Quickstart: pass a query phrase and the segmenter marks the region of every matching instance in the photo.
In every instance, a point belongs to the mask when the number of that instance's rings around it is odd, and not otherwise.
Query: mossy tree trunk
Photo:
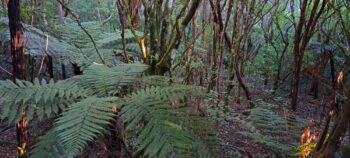
[[[145,56],[143,56],[144,62],[150,65],[149,74],[154,75],[164,75],[170,71],[171,65],[171,54],[173,51],[173,49],[178,47],[180,43],[181,37],[181,31],[186,28],[186,27],[193,17],[201,1],[202,0],[197,0],[185,1],[182,6],[179,13],[175,11],[173,6],[175,2],[174,0],[168,0],[166,1],[159,0],[155,1],[142,1],[144,9],[145,20],[144,31],[144,37],[138,37],[135,32],[132,22],[132,12],[130,12],[130,7],[129,3],[124,3],[125,7],[125,14],[127,21],[128,28],[130,28],[134,35],[135,42],[139,43],[141,50],[143,46],[142,41],[146,39],[145,45],[147,45],[149,49]]]

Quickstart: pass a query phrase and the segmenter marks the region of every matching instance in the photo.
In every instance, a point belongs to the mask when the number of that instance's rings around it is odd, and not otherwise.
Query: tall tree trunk
[[[43,26],[44,24],[44,31],[47,32],[50,28],[49,27],[49,23],[47,19],[47,15],[45,11],[43,11],[41,15],[42,17],[42,19],[44,23]],[[45,10],[46,8],[46,1],[42,1],[40,5],[41,9],[41,10]]]
[[[209,50],[209,57],[210,61],[209,62],[211,66],[210,71],[210,78],[208,88],[208,92],[209,92],[214,89],[215,85],[215,83],[217,76],[216,72],[217,64],[217,56],[216,52],[217,48],[217,38],[218,29],[216,25],[217,24],[212,24],[213,33],[212,36],[213,37],[212,44],[212,50]]]
[[[244,81],[242,77],[242,73],[241,72],[238,64],[235,64],[234,69],[235,74],[239,84],[240,88],[242,88],[248,101],[249,101],[249,105],[250,107],[248,108],[253,108],[254,106],[254,104],[251,98],[250,93],[250,92]],[[243,66],[242,64],[241,66]]]
[[[63,7],[59,2],[58,5],[58,10],[59,20],[59,24],[62,26],[64,23],[64,14]],[[62,62],[61,67],[62,79],[66,79],[67,78],[65,64],[63,63]]]
[[[315,157],[320,158],[325,158],[334,157],[335,153],[338,149],[341,142],[344,137],[346,132],[349,127],[350,117],[350,83],[348,79],[350,76],[350,61],[347,61],[344,66],[344,69],[341,71],[344,72],[344,77],[343,75],[344,80],[339,80],[338,79],[337,84],[333,84],[333,89],[337,88],[342,89],[347,98],[344,103],[339,114],[338,114],[332,130],[328,138],[324,144],[321,140],[318,143],[317,147],[317,151]],[[336,96],[334,91],[333,93],[334,101],[334,105],[336,102]],[[335,109],[335,106],[331,106],[331,110]],[[327,129],[326,128],[323,132],[323,133],[327,133]],[[324,137],[320,139],[325,139],[326,136],[323,136]]]
[[[301,68],[304,52],[309,41],[312,36],[314,31],[313,30],[319,18],[322,14],[328,1],[323,1],[320,5],[320,0],[308,1],[306,0],[301,2],[300,9],[300,18],[298,23],[296,26],[294,36],[294,75],[292,81],[291,88],[291,92],[292,98],[291,105],[293,110],[296,111],[297,107],[298,97],[299,84]],[[312,7],[311,11],[309,16],[307,17],[306,13],[309,7]],[[292,14],[294,15],[294,11]],[[320,8],[319,10],[317,9]]]
[[[299,48],[295,48],[294,53],[294,75],[292,80],[291,91],[292,100],[291,102],[292,108],[295,112],[297,108],[298,96],[299,85],[300,73],[301,69],[302,57],[303,55],[300,54],[300,52]]]
[[[128,63],[128,59],[129,60],[127,56],[126,49],[125,31],[125,29],[127,29],[128,28],[127,17],[128,16],[126,11],[125,6],[123,2],[119,0],[117,0],[116,3],[116,4],[118,11],[119,15],[119,19],[121,26],[121,34],[122,40],[123,56],[124,56],[123,58],[125,63]]]
[[[64,14],[63,7],[59,2],[58,4],[58,8],[59,20],[59,24],[62,25],[64,24]],[[64,4],[64,1],[63,2]]]
[[[11,49],[13,69],[13,82],[17,79],[25,80],[26,78],[26,70],[27,66],[24,55],[24,34],[22,25],[20,21],[20,4],[19,0],[10,0],[8,4],[8,12],[9,24],[11,40]],[[29,142],[29,138],[28,140],[29,135],[27,127],[27,118],[26,113],[24,108],[23,110],[23,114],[21,120],[16,124],[17,134],[17,139],[18,143],[17,150],[18,148],[19,157],[26,157],[26,148]]]
[[[35,17],[35,12],[36,0],[31,0],[31,12],[30,25],[33,26]]]
[[[333,157],[341,142],[342,138],[344,138],[345,134],[347,131],[348,126],[350,119],[350,98],[348,98],[345,102],[342,112],[338,117],[335,123],[335,125],[329,137],[321,150],[319,155],[316,157],[321,158],[329,158]]]
[[[267,86],[268,84],[270,73],[269,68],[269,64],[267,59],[269,55],[267,51],[263,56],[264,62],[263,70],[264,82],[264,86]]]
[[[203,50],[207,50],[206,47],[206,32],[205,27],[206,29],[207,13],[207,0],[203,0],[202,5],[201,20],[202,30],[205,30],[202,33],[201,43],[201,47]],[[202,59],[205,60],[207,61],[205,62],[204,60],[204,63],[210,64],[210,54],[209,52],[211,51],[207,51],[207,59]],[[209,73],[207,68],[206,70],[205,68],[203,76],[200,78],[209,78],[208,73]]]

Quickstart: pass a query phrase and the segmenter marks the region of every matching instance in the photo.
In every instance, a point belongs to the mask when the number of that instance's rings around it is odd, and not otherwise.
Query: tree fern
[[[141,79],[140,80],[136,82],[138,87],[142,89],[143,88],[155,86],[156,87],[165,87],[170,86],[170,84],[171,78],[164,76],[160,76],[155,75],[151,76],[146,76]]]
[[[63,144],[59,141],[60,137],[57,135],[61,132],[55,129],[51,129],[45,133],[46,134],[42,136],[37,140],[39,141],[35,143],[30,152],[29,155],[30,158],[61,158],[68,154],[67,153],[64,148]]]
[[[112,48],[116,46],[117,45],[122,43],[121,32],[121,30],[116,29],[115,32],[106,32],[102,31],[103,29],[99,23],[98,21],[91,21],[89,22],[83,22],[81,23],[82,25],[89,33],[94,39],[96,43],[99,48]],[[90,40],[85,32],[79,27],[77,23],[66,17],[66,21],[64,26],[57,26],[57,27],[60,37],[66,41],[68,41],[72,44],[79,48],[91,48],[92,46],[91,40]],[[125,32],[124,38],[127,42],[128,43],[133,43],[134,37],[130,30],[126,29]],[[135,31],[138,36],[142,36],[144,32]]]
[[[27,40],[26,45],[26,49],[32,57],[39,57],[49,55],[63,63],[76,63],[80,66],[88,66],[94,62],[101,63],[100,58],[96,56],[96,53],[90,40],[84,31],[74,22],[73,23],[68,18],[65,26],[57,26],[58,35],[53,35],[49,33],[46,33],[34,27],[24,24],[25,34]],[[111,66],[115,64],[116,56],[111,49],[116,48],[121,48],[121,37],[120,30],[116,30],[116,32],[112,32],[102,33],[100,26],[98,22],[83,22],[82,24],[94,38],[104,59],[106,58],[106,64]],[[0,18],[0,43],[9,43],[10,39],[8,20],[7,18]],[[133,52],[139,53],[138,44],[133,43],[134,38],[129,29],[125,33],[125,38],[128,42],[127,49]],[[137,32],[137,35],[141,36],[143,32]],[[1,45],[5,46],[7,45],[3,44]]]
[[[214,152],[196,135],[195,124],[191,124],[191,120],[200,116],[189,114],[189,107],[182,104],[173,105],[172,103],[187,96],[198,94],[194,87],[177,85],[163,88],[159,87],[150,87],[132,94],[124,99],[126,107],[122,108],[121,115],[125,122],[127,132],[132,132],[132,137],[136,137],[135,139],[137,151],[137,155],[144,157],[192,157],[196,156],[203,157],[214,157]]]
[[[164,88],[158,87],[153,87],[144,89],[126,96],[124,99],[113,98],[104,98],[90,97],[74,104],[63,113],[61,118],[55,123],[55,127],[47,135],[43,136],[32,151],[32,157],[40,157],[52,154],[50,151],[61,151],[57,149],[63,148],[64,153],[60,152],[68,157],[75,157],[86,145],[86,144],[106,132],[106,127],[115,114],[111,108],[118,107],[121,116],[124,120],[126,124],[126,131],[129,137],[134,137],[137,145],[136,155],[144,157],[191,157],[195,156],[206,157],[214,157],[214,154],[205,139],[208,138],[215,138],[209,129],[199,132],[204,127],[208,127],[206,120],[196,115],[189,112],[189,107],[176,101],[186,96],[199,94],[194,88],[190,86],[177,85]],[[56,136],[51,137],[52,133],[56,133]],[[207,139],[213,142],[214,139]]]
[[[121,30],[116,30],[116,32],[103,33],[99,35],[99,40],[97,40],[97,43],[99,47],[102,47],[110,45],[115,46],[117,44],[121,44],[122,42],[121,34]],[[133,43],[134,41],[134,37],[132,33],[129,29],[126,29],[124,33],[125,33],[124,38],[125,39],[127,43]],[[143,34],[142,32],[136,31],[137,35],[141,37]]]
[[[33,118],[34,114],[41,115],[40,119],[44,114],[48,116],[69,105],[57,120],[52,129],[37,142],[31,152],[31,157],[54,157],[58,156],[75,157],[86,147],[87,143],[94,140],[105,133],[111,120],[117,115],[113,109],[118,108],[119,116],[125,121],[127,136],[125,140],[135,139],[136,145],[130,150],[135,152],[135,156],[150,157],[215,157],[214,147],[216,141],[213,129],[207,127],[209,122],[204,118],[190,112],[191,110],[184,98],[190,96],[201,96],[195,87],[182,85],[171,85],[165,77],[152,76],[143,80],[154,80],[157,84],[150,82],[136,88],[142,88],[135,92],[127,95],[123,98],[109,97],[120,91],[122,86],[133,84],[148,67],[142,64],[125,64],[110,68],[104,65],[93,64],[83,71],[83,75],[78,76],[62,81],[55,82],[51,80],[48,84],[45,80],[40,81],[36,79],[33,83],[26,81],[17,81],[17,85],[10,81],[0,81],[0,99],[2,118],[11,123],[15,123],[21,118],[23,110],[27,111],[28,117]]]
[[[123,64],[110,68],[103,65],[94,64],[85,70],[84,71],[84,75],[76,82],[79,86],[92,92],[96,95],[101,96],[108,96],[112,95],[120,90],[121,86],[125,85],[129,85],[133,83],[137,78],[140,78],[140,76],[148,67],[142,64]]]
[[[58,120],[56,124],[58,130],[63,130],[59,133],[60,141],[63,145],[68,157],[73,157],[77,155],[86,145],[88,141],[93,141],[98,135],[102,135],[106,130],[108,125],[115,115],[112,109],[116,104],[117,98],[100,98],[90,97],[86,99],[74,104],[66,111],[62,115]]]
[[[44,155],[49,155],[52,150],[61,148],[65,151],[62,154],[69,158],[72,158],[78,155],[82,149],[84,149],[89,141],[93,141],[99,136],[103,135],[107,130],[107,126],[116,114],[112,109],[118,104],[118,98],[113,97],[109,98],[104,98],[90,97],[85,99],[71,105],[62,115],[57,121],[54,128],[44,136],[41,139],[35,146],[32,153],[32,157],[41,157]]]
[[[22,112],[26,109],[29,121],[36,115],[39,119],[46,115],[48,118],[52,115],[65,108],[65,106],[75,101],[76,98],[86,97],[86,91],[70,83],[65,81],[61,81],[55,82],[51,79],[48,83],[46,80],[41,80],[35,79],[33,83],[26,81],[17,80],[16,84],[9,80],[4,81],[0,81],[0,119],[5,120],[9,123],[16,123],[22,116]]]
[[[59,38],[72,44],[78,48],[85,48],[92,47],[91,38],[90,40],[88,36],[73,19],[65,18],[65,25],[63,26],[57,26],[56,30],[59,37]],[[101,29],[98,21],[92,21],[88,22],[81,22],[81,24],[89,33],[94,39],[95,40],[97,40],[96,36],[97,38],[102,33],[102,29]]]
[[[127,43],[125,46],[125,48],[127,51],[140,53],[141,51],[139,44],[135,43]],[[119,44],[114,47],[122,50],[123,49],[123,45],[121,44]]]
[[[305,126],[305,121],[292,114],[290,115],[284,114],[286,115],[281,116],[271,110],[266,108],[259,107],[254,109],[249,110],[249,116],[241,115],[242,119],[239,120],[243,126],[250,130],[247,132],[238,132],[247,137],[251,138],[256,142],[261,144],[272,151],[272,154],[276,155],[280,157],[289,157],[294,155],[293,147],[298,145],[298,138],[303,130]]]

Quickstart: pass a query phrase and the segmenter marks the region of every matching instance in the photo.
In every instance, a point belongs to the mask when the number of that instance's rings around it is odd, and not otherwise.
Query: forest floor
[[[221,136],[223,149],[222,152],[224,158],[238,157],[257,158],[269,158],[268,150],[264,148],[260,145],[254,142],[250,139],[237,134],[237,132],[244,131],[248,130],[239,125],[233,118],[237,113],[241,113],[248,108],[248,103],[243,94],[242,95],[242,99],[240,104],[232,102],[231,105],[231,111],[228,115],[225,122],[219,125],[219,135]],[[288,91],[282,90],[276,95],[272,95],[271,91],[263,85],[261,81],[249,81],[249,83],[252,96],[255,100],[259,99],[265,102],[277,105],[288,105],[290,101]],[[0,123],[0,158],[16,158],[16,130],[15,126],[7,126]],[[313,116],[316,111],[317,113],[317,107],[323,104],[324,100],[322,99],[314,99],[306,93],[301,93],[299,100],[299,105],[297,115],[306,118]],[[29,126],[31,142],[34,142],[34,140],[49,128],[50,122],[41,121],[35,125],[31,124]],[[234,92],[231,93],[234,95]]]
[[[238,132],[247,131],[244,127],[241,127],[239,123],[233,119],[238,114],[242,114],[249,106],[249,102],[245,98],[242,91],[241,98],[242,96],[241,103],[239,104],[232,102],[231,105],[231,111],[227,118],[225,123],[220,126],[220,134],[223,141],[223,157],[226,158],[238,157],[251,158],[269,158],[270,156],[268,150],[261,145],[255,142],[250,139],[238,134]],[[281,105],[288,106],[290,102],[290,98],[289,93],[286,89],[281,88],[277,93],[273,94],[271,90],[266,86],[264,86],[261,80],[257,80],[253,81],[249,81],[249,85],[254,88],[250,89],[253,100],[260,100],[270,104],[279,105],[278,112],[283,113],[283,109]],[[323,97],[323,98],[314,99],[312,96],[307,93],[308,86],[305,84],[300,93],[298,104],[299,105],[296,114],[299,117],[306,119],[308,119],[324,112],[319,110],[321,105],[325,105],[327,98]],[[235,95],[233,91],[231,95]],[[301,133],[304,131],[300,131],[300,135]],[[255,106],[260,106],[256,104]]]

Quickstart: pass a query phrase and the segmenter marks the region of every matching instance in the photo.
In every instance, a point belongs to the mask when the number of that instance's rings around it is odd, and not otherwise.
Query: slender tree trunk
[[[345,101],[344,110],[343,109],[342,112],[338,117],[334,127],[327,141],[321,150],[320,154],[316,157],[321,158],[329,158],[334,157],[334,155],[337,149],[338,149],[342,139],[344,137],[348,127],[350,119],[350,98],[349,98]]]
[[[341,88],[344,92],[345,93],[347,98],[344,103],[340,112],[337,116],[334,126],[328,138],[324,144],[322,140],[321,139],[318,143],[317,147],[315,157],[320,158],[325,158],[334,157],[335,153],[338,149],[341,142],[344,137],[346,132],[348,131],[350,119],[350,82],[347,80],[341,80],[334,84],[333,85],[333,90],[337,87],[341,87]],[[346,78],[350,77],[349,71],[350,63],[349,61],[347,61],[342,72],[344,72],[344,78]],[[336,95],[334,91],[333,93],[334,105],[336,104]],[[336,106],[331,106],[331,110],[334,111],[335,107]],[[324,129],[323,133],[327,133],[328,129]],[[324,136],[320,138],[324,140],[326,136]]]
[[[31,0],[31,12],[30,25],[33,26],[35,17],[35,10],[36,0]]]
[[[44,23],[43,26],[44,24],[44,29],[46,33],[49,29],[49,23],[47,19],[47,15],[46,12],[43,11],[41,17],[42,15],[42,19]],[[40,6],[42,10],[45,10],[46,8],[46,1],[42,1]]]
[[[294,64],[293,68],[294,72],[292,80],[291,89],[291,98],[292,96],[291,105],[293,110],[296,111],[298,98],[299,82],[300,72],[303,55],[303,50],[300,49],[300,44],[302,37],[302,31],[305,21],[305,15],[306,9],[308,2],[304,0],[300,7],[301,9],[301,13],[299,22],[296,27],[296,29],[294,35]]]
[[[295,59],[294,64],[294,75],[292,80],[291,91],[292,100],[291,102],[292,108],[295,112],[297,108],[298,97],[299,83],[301,67],[302,59],[299,48],[296,48],[295,52],[294,59]]]
[[[217,70],[216,75],[217,73],[216,84],[216,90],[219,94],[220,93],[220,89],[221,71],[222,66],[223,50],[224,49],[223,36],[225,31],[222,25],[218,25],[220,26],[220,34],[218,44],[218,51],[217,66]],[[217,14],[216,17],[218,17],[217,20],[222,21],[222,16],[217,16],[220,15],[221,15],[221,4],[220,6],[221,1],[216,1],[216,10],[215,10],[211,11],[214,13],[212,14]],[[216,13],[214,12],[216,11]]]
[[[48,56],[48,60],[46,64],[47,66],[48,72],[50,76],[50,78],[54,79],[52,78],[54,78],[53,65],[53,60],[51,56]]]
[[[190,32],[192,32],[192,30],[190,26],[187,31],[185,30],[182,32],[183,36],[182,36],[184,44],[184,47],[186,51],[184,53],[184,59],[185,63],[184,67],[185,67],[184,77],[184,81],[186,84],[190,84],[191,70],[190,71],[191,67],[190,68],[191,60],[191,53],[192,53],[190,49],[189,50],[190,45],[189,47],[189,42],[190,40],[188,39],[190,35]]]
[[[243,77],[242,79],[242,75],[238,66],[238,64],[235,64],[234,69],[236,77],[238,81],[239,85],[243,90],[247,99],[249,102],[250,107],[248,108],[252,108],[254,107],[254,103],[253,103],[251,98],[250,96],[250,92],[248,88],[244,82]]]
[[[239,87],[238,85],[236,94],[235,99],[236,103],[239,104],[241,103],[241,91],[242,89],[240,85]]]
[[[300,9],[300,18],[298,23],[295,29],[294,38],[294,75],[292,80],[291,89],[291,93],[292,97],[291,104],[293,110],[296,111],[297,107],[298,99],[298,95],[300,75],[302,62],[304,54],[304,52],[309,41],[313,33],[313,30],[319,18],[322,14],[328,1],[322,1],[321,6],[320,4],[321,0],[308,1],[306,0],[301,2]],[[307,8],[309,7],[312,6],[312,8],[309,16],[308,17],[306,16]],[[294,11],[292,14],[294,15]],[[321,8],[318,10],[316,9]]]
[[[16,79],[25,80],[26,80],[26,70],[27,66],[24,55],[24,34],[22,25],[20,21],[20,4],[19,0],[10,0],[8,4],[8,14],[10,31],[11,41],[11,49],[13,69],[13,77],[14,83]],[[18,148],[19,157],[26,157],[26,152],[27,146],[29,142],[29,135],[27,127],[27,118],[26,114],[25,109],[21,109],[23,110],[23,114],[21,120],[16,124],[17,134],[17,139],[18,143],[17,150]]]
[[[192,43],[195,44],[196,42],[196,41],[198,34],[198,18],[199,10],[197,10],[192,20],[192,30],[193,28],[192,36],[191,45]],[[197,77],[198,73],[200,70],[197,70],[191,75],[193,79],[192,79],[194,84],[196,84],[196,80],[197,81],[195,78]],[[193,46],[191,50],[191,55],[189,59],[191,60],[192,57],[196,56],[195,52],[195,48]],[[198,58],[198,55],[197,56]]]
[[[58,3],[58,8],[59,20],[59,24],[62,26],[64,23],[64,14],[63,7],[62,5]],[[66,79],[67,78],[65,65],[63,62],[61,65],[62,79]]]
[[[276,77],[274,83],[273,89],[276,90],[277,90],[277,89],[279,85],[279,83],[281,79],[282,63],[282,61],[284,57],[286,50],[287,52],[288,45],[287,43],[284,47],[278,62],[277,72]]]
[[[217,48],[217,36],[218,30],[216,24],[212,24],[213,28],[213,35],[212,46],[212,50],[210,50],[210,62],[211,68],[210,75],[210,79],[208,87],[208,92],[209,92],[214,89],[215,85],[215,83],[217,76],[216,72],[217,64],[217,56],[216,52]]]
[[[97,5],[95,9],[96,9],[96,17],[99,22],[101,26],[103,25],[101,16],[99,6],[100,8],[100,0],[97,0]]]
[[[269,78],[269,66],[268,68],[269,64],[267,61],[267,56],[269,56],[267,51],[263,56],[264,60],[264,69],[263,67],[264,71],[263,69],[264,74],[263,72],[264,76],[264,86],[267,86]]]
[[[207,0],[203,0],[202,5],[201,20],[202,30],[203,30],[202,34],[201,43],[201,47],[203,50],[207,50],[206,47],[206,32],[205,27],[206,29],[207,10],[206,11],[207,7]],[[200,77],[200,87],[203,83],[203,78],[208,78],[208,69],[204,69],[202,72],[202,75]],[[209,51],[206,52],[208,52],[207,55],[207,59],[203,58],[202,57],[203,63],[205,63],[209,64],[209,60],[208,59],[209,55]],[[208,61],[205,61],[206,60]]]
[[[58,8],[59,20],[59,24],[62,25],[64,24],[64,15],[63,6],[62,5],[58,3]]]

